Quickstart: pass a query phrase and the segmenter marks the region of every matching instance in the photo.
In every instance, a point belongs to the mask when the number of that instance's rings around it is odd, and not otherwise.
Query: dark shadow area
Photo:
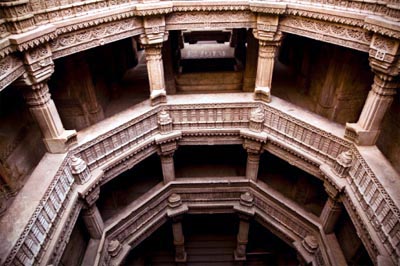
[[[141,162],[137,165],[102,186],[99,200],[97,202],[98,207],[104,220],[106,220],[116,214],[139,197],[147,192],[158,183],[163,181],[163,178],[160,159],[156,153]]]
[[[327,195],[324,188],[322,181],[300,169],[277,157],[265,151],[260,158],[260,164],[258,178],[276,191],[296,202],[306,210],[318,216],[319,216],[327,199]]]
[[[212,145],[208,146],[180,146],[174,154],[176,177],[214,177],[237,176],[245,176],[245,171],[247,154],[241,145]]]

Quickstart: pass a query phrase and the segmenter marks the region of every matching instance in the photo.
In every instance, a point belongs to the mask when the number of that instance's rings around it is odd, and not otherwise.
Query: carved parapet
[[[169,113],[164,110],[158,114],[158,121],[159,129],[161,134],[164,135],[171,132],[173,124],[172,123],[172,119],[169,114]]]
[[[35,27],[34,15],[29,4],[29,0],[19,0],[9,1],[5,0],[0,2],[0,13],[1,17],[5,20],[7,29],[10,33],[15,34],[25,32]]]
[[[74,176],[76,182],[81,185],[85,183],[91,178],[91,174],[89,169],[85,161],[75,156],[72,156],[71,159],[71,163],[70,163],[72,175]]]
[[[348,151],[341,153],[337,158],[334,164],[333,170],[336,175],[343,178],[347,176],[348,172],[352,165],[353,157],[353,152],[350,150],[348,150]]]

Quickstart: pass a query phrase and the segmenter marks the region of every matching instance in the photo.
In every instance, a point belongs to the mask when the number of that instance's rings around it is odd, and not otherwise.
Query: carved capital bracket
[[[279,42],[281,39],[282,35],[280,31],[278,30],[279,22],[279,16],[277,15],[272,15],[258,14],[256,27],[257,28],[253,29],[253,33],[256,39],[260,40],[260,46],[262,46],[264,41],[265,42]]]
[[[388,76],[394,77],[399,75],[400,69],[399,61],[400,55],[400,41],[396,39],[391,38],[378,34],[374,34],[370,43],[369,56],[370,65],[372,69],[375,73],[379,75],[384,74]],[[391,78],[387,77],[381,79],[390,80]]]
[[[97,185],[88,190],[83,192],[78,192],[80,197],[84,202],[83,208],[89,208],[95,204],[98,199],[100,195],[100,187],[101,186]]]
[[[140,35],[140,43],[146,46],[147,45],[161,44],[168,39],[168,32],[166,29],[165,16],[161,15],[156,16],[144,17],[143,20],[144,34]],[[161,45],[159,48],[161,53]]]
[[[174,131],[167,134],[163,134],[155,136],[155,141],[158,146],[159,144],[159,152],[158,150],[159,155],[166,156],[170,154],[173,154],[174,152],[177,148],[178,146],[176,142],[182,138],[182,132],[180,131]]]
[[[24,82],[28,85],[32,85],[38,83],[47,81],[50,77],[54,71],[54,63],[52,59],[52,53],[49,45],[47,43],[42,45],[35,47],[24,52],[24,59],[23,59],[27,75],[24,76]]]

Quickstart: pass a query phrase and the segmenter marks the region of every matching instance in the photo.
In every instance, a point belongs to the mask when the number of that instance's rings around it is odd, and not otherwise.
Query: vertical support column
[[[54,102],[51,98],[47,84],[48,83],[43,82],[32,85],[30,89],[25,89],[24,96],[29,107],[30,111],[37,122],[40,128],[44,138],[43,140],[48,151],[52,153],[62,153],[67,151],[70,145],[76,142],[76,130],[65,130],[63,126]]]
[[[400,68],[398,63],[400,54],[399,41],[375,34],[371,42],[369,55],[370,65],[375,75],[371,90],[369,93],[358,121],[357,123],[346,123],[345,137],[353,141],[359,145],[375,145],[379,136],[383,119],[393,100],[393,97],[400,86],[400,81],[399,76]]]
[[[250,30],[247,33],[247,38],[246,59],[245,68],[243,82],[243,91],[247,92],[251,92],[254,91],[255,87],[255,83],[257,72],[258,49],[258,42],[254,37]]]
[[[165,76],[165,80],[166,92],[168,95],[176,93],[176,89],[175,78],[173,62],[173,51],[174,53],[172,42],[178,42],[176,34],[178,32],[174,31],[172,35],[170,35],[170,37],[164,44],[162,49],[163,63],[164,70]]]
[[[239,227],[237,237],[237,243],[236,248],[234,251],[234,257],[235,261],[246,261],[246,249],[248,241],[248,237],[250,225],[250,220],[253,215],[254,217],[255,212],[253,208],[254,202],[253,203],[254,198],[250,193],[246,192],[241,195],[240,200],[238,206],[234,206],[234,208],[239,214]]]
[[[166,152],[162,153],[162,152],[159,154],[160,156],[162,168],[163,176],[165,185],[171,181],[175,180],[175,173],[174,162],[173,157],[174,151],[169,151],[171,152]]]
[[[329,181],[325,181],[324,186],[325,190],[328,195],[328,198],[326,202],[320,215],[320,218],[323,229],[326,234],[330,234],[334,232],[334,229],[342,211],[343,207],[340,199],[340,195],[344,188],[344,186]],[[327,180],[331,180],[328,177]]]
[[[184,244],[185,244],[184,236],[182,228],[182,215],[188,211],[187,205],[182,203],[181,197],[177,194],[172,194],[168,199],[168,205],[167,214],[172,220],[172,228],[173,238],[175,249],[175,262],[179,263],[179,265],[185,265],[187,259],[187,255],[186,253]]]
[[[254,153],[251,149],[247,148],[248,154],[247,158],[246,173],[246,178],[251,179],[249,180],[257,181],[257,180],[259,165],[261,151],[255,152]]]
[[[265,117],[264,110],[261,108],[256,108],[250,112],[249,130],[241,130],[240,133],[242,138],[244,138],[243,147],[248,151],[246,170],[246,177],[250,180],[257,181],[258,172],[259,166],[260,156],[263,151],[263,145],[267,140],[267,136],[265,132],[263,132],[263,124]]]
[[[104,224],[101,216],[97,207],[95,203],[90,206],[89,205],[86,209],[82,209],[82,216],[90,236],[93,239],[100,239],[102,236],[104,229]]]
[[[24,54],[24,61],[26,72],[17,82],[18,86],[22,87],[27,104],[33,116],[36,120],[40,128],[44,138],[44,142],[49,152],[54,153],[63,153],[67,151],[70,145],[76,142],[76,130],[65,130],[63,126],[57,110],[49,92],[47,81],[54,71],[54,64],[52,60],[52,55],[50,47],[47,43],[27,51]]]
[[[161,103],[166,103],[166,94],[165,85],[163,64],[161,50],[163,44],[156,44],[154,45],[145,45],[145,51],[149,81],[150,91],[150,95],[151,105],[157,105]]]
[[[89,194],[80,194],[81,197],[84,198],[85,203],[82,212],[82,217],[89,233],[90,237],[93,239],[101,239],[104,229],[104,225],[103,220],[99,211],[95,203],[99,197],[100,192],[100,188],[97,187],[91,190]]]
[[[164,70],[162,58],[162,43],[168,39],[168,33],[165,28],[165,16],[152,16],[150,17],[144,17],[143,20],[144,29],[145,33],[140,36],[140,43],[144,46],[147,63],[147,67],[149,80],[151,105],[157,105],[166,102],[166,90],[164,74]]]
[[[339,201],[334,199],[330,197],[328,197],[320,216],[321,222],[323,229],[326,234],[334,233],[334,229],[342,211],[342,205]]]
[[[281,40],[281,34],[278,30],[279,16],[267,16],[259,14],[257,18],[257,28],[253,30],[253,34],[259,41],[259,45],[258,58],[256,79],[255,86],[255,92],[254,99],[266,102],[271,102],[271,91],[272,77],[273,71],[276,52]]]
[[[164,183],[166,184],[171,181],[175,180],[175,172],[173,156],[174,153],[177,148],[177,142],[182,136],[180,131],[173,131],[172,120],[168,112],[164,110],[158,114],[158,122],[160,133],[161,134],[155,137],[155,142],[159,145],[159,149],[158,153],[160,157],[162,166],[162,170],[164,179]]]

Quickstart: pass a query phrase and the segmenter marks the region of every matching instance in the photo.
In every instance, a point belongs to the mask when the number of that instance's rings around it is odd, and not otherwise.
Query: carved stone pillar
[[[323,184],[328,195],[328,198],[320,215],[321,224],[322,224],[324,232],[327,234],[333,233],[337,222],[339,218],[343,208],[340,198],[340,194],[344,187],[336,187],[336,184],[332,184],[327,181]]]
[[[185,244],[184,236],[182,228],[182,215],[189,210],[186,204],[182,204],[182,201],[180,196],[176,194],[172,194],[168,199],[168,206],[167,215],[172,218],[172,228],[173,238],[175,249],[175,262],[181,263],[185,263],[187,259],[187,255],[186,253],[184,244]]]
[[[52,60],[52,54],[49,45],[45,44],[25,52],[24,57],[24,61],[26,72],[16,83],[23,90],[26,101],[33,116],[37,122],[40,128],[44,138],[44,142],[49,152],[54,153],[63,153],[67,151],[70,145],[76,142],[76,130],[65,130],[63,126],[57,110],[53,101],[51,98],[47,82],[54,70],[54,64]]]
[[[246,177],[251,180],[256,181],[257,179],[259,166],[260,156],[263,151],[263,144],[267,141],[267,136],[265,132],[262,132],[264,119],[265,117],[263,108],[256,108],[250,112],[249,130],[241,130],[240,133],[242,138],[244,138],[243,147],[248,151],[246,170]]]
[[[50,95],[47,83],[43,82],[32,85],[30,89],[25,90],[24,96],[29,107],[30,111],[37,122],[40,128],[44,138],[44,142],[48,151],[52,153],[62,153],[67,151],[70,145],[76,142],[76,130],[65,130],[63,126],[57,110],[53,101]]]
[[[104,225],[103,220],[99,211],[95,203],[99,197],[100,192],[100,188],[96,187],[87,194],[85,195],[80,194],[80,196],[84,198],[85,203],[82,212],[82,217],[89,233],[90,237],[93,239],[101,239],[104,229]]]
[[[243,91],[250,92],[254,91],[255,87],[255,83],[257,72],[258,49],[258,42],[250,31],[248,31],[247,34],[246,60],[244,73],[243,84]]]
[[[90,236],[93,239],[100,239],[102,236],[104,229],[104,225],[103,220],[97,207],[96,204],[92,204],[92,205],[87,207],[86,209],[82,209],[82,216]]]
[[[173,155],[177,147],[177,142],[182,136],[180,131],[173,131],[172,124],[172,120],[169,114],[165,111],[161,111],[158,115],[158,122],[160,133],[161,134],[155,137],[155,142],[159,145],[159,149],[158,154],[159,154],[162,166],[162,170],[164,179],[164,183],[166,184],[171,181],[175,180],[175,173]]]
[[[358,121],[357,123],[347,123],[346,126],[345,137],[352,140],[359,145],[374,145],[378,138],[381,128],[382,121],[393,100],[396,90],[400,86],[399,75],[399,41],[391,39],[375,34],[371,42],[370,51],[370,65],[375,74],[374,80],[371,91],[369,93]]]
[[[257,29],[254,29],[253,32],[254,36],[259,40],[258,61],[257,66],[257,72],[255,86],[255,94],[254,96],[256,100],[260,100],[266,102],[271,102],[271,91],[272,77],[273,71],[276,52],[281,40],[281,34],[278,29],[279,16],[269,16],[259,15],[257,19]]]
[[[235,261],[246,261],[246,249],[248,241],[249,228],[250,224],[250,218],[254,215],[253,202],[254,198],[250,193],[246,192],[241,195],[240,199],[239,206],[233,208],[239,213],[239,219],[240,219],[238,232],[237,237],[237,243],[236,248],[234,252],[234,257]]]
[[[140,41],[144,47],[146,56],[150,90],[150,99],[152,105],[157,105],[166,102],[166,90],[164,74],[164,70],[162,58],[162,45],[164,41],[168,38],[168,33],[165,29],[165,20],[164,16],[154,16],[150,17],[144,17],[143,22],[145,33],[140,36]]]

